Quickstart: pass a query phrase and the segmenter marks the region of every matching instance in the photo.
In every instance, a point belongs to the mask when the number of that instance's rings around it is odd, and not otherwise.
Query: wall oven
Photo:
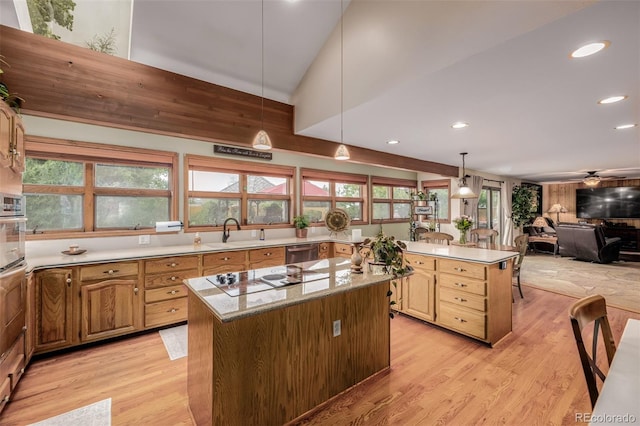
[[[8,271],[12,268],[23,265],[25,258],[25,247],[26,219],[24,214],[23,201],[22,197],[4,194],[0,194],[1,207],[0,212],[0,274]]]

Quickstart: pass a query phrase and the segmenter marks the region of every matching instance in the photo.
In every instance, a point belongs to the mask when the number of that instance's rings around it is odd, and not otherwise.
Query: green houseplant
[[[304,215],[298,215],[293,218],[293,222],[296,232],[296,238],[307,238],[308,228],[310,224],[308,218]]]
[[[512,219],[514,226],[518,228],[527,223],[535,216],[538,203],[537,194],[534,189],[526,186],[517,185],[513,187],[512,196]]]

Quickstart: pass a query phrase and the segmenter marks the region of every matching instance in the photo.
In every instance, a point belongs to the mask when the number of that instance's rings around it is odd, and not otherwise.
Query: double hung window
[[[372,176],[371,178],[372,222],[378,223],[385,222],[406,222],[411,216],[411,194],[416,192],[416,181]]]

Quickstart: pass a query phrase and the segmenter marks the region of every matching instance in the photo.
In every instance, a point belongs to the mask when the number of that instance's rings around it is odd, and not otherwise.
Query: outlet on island
[[[150,244],[150,235],[140,235],[139,238],[139,245],[146,245]]]
[[[340,336],[341,332],[341,320],[336,320],[334,321],[333,322],[333,337],[335,337]]]

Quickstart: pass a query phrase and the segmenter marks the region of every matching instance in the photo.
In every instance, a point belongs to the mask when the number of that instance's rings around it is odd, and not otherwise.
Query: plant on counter
[[[460,244],[466,244],[466,232],[473,226],[473,222],[470,217],[465,215],[461,215],[461,216],[456,218],[452,221],[454,225],[460,232],[460,236],[459,240]]]
[[[296,238],[305,238],[307,235],[307,228],[309,227],[310,223],[308,219],[305,215],[298,215],[293,218],[293,223],[296,230]]]
[[[370,267],[378,267],[382,268],[384,272],[391,274],[395,278],[392,282],[394,288],[397,288],[397,280],[408,273],[412,268],[405,263],[403,254],[406,249],[406,244],[392,236],[387,236],[380,227],[378,234],[372,239],[367,237],[363,242],[363,246],[368,247],[370,252],[373,257],[374,262],[370,264]],[[391,299],[389,303],[391,307],[397,303]],[[390,288],[386,296],[390,297],[393,293]],[[389,315],[392,319],[395,315],[390,311]]]

